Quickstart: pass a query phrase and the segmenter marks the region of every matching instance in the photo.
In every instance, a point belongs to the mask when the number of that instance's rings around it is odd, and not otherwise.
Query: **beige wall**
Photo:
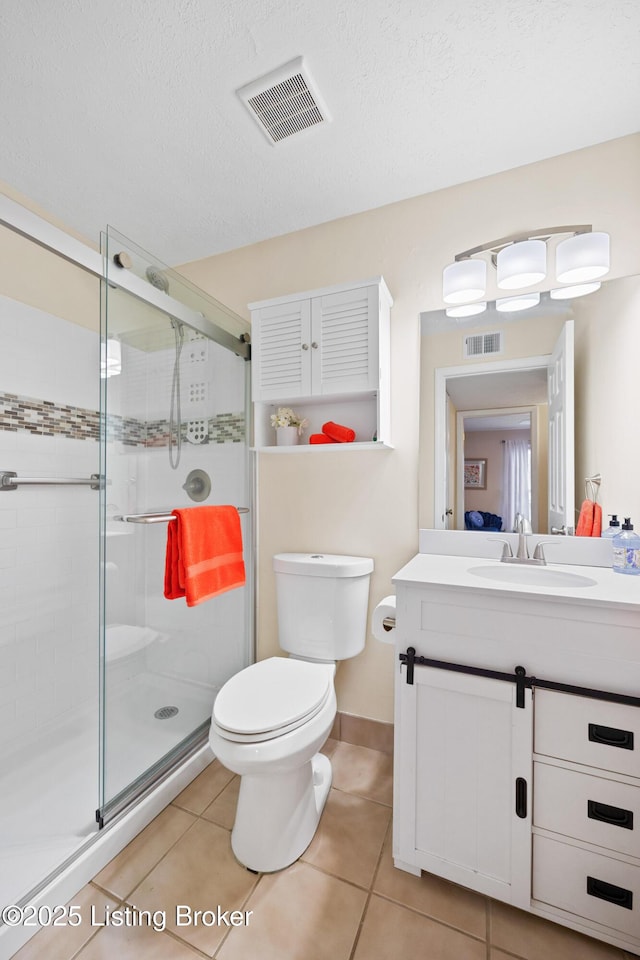
[[[441,308],[441,271],[457,252],[500,236],[550,225],[588,223],[612,234],[612,276],[636,273],[640,266],[638,241],[640,234],[640,135],[636,135],[290,234],[180,267],[184,274],[246,318],[250,301],[383,274],[394,298],[392,317],[392,451],[347,451],[259,457],[258,656],[264,657],[278,652],[271,555],[279,550],[323,550],[373,556],[376,567],[372,580],[371,606],[392,590],[391,575],[417,551],[418,527],[431,524],[433,425],[425,406],[420,438],[419,312]],[[339,710],[383,720],[392,720],[393,650],[369,637],[364,654],[342,666],[338,678]],[[418,473],[423,487],[421,516],[418,507]]]
[[[85,327],[99,332],[100,318],[100,291],[99,280],[77,266],[52,253],[5,227],[0,225],[0,259],[2,278],[0,293],[4,295]],[[81,241],[90,246],[87,240],[74,232],[5,182],[0,180],[0,192]]]

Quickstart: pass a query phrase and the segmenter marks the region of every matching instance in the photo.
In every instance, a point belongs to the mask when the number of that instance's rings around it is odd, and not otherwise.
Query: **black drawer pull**
[[[518,777],[515,783],[515,811],[518,817],[523,818],[527,818],[527,783],[524,778]]]
[[[588,818],[592,819],[627,829],[633,830],[633,811],[597,802],[598,801],[588,800]]]
[[[598,743],[609,746],[630,750],[634,749],[634,732],[605,726],[597,724],[589,723],[588,728],[588,737],[589,741]]]
[[[587,876],[587,894],[612,903],[627,909],[633,909],[633,895],[632,891],[625,889],[595,878]]]

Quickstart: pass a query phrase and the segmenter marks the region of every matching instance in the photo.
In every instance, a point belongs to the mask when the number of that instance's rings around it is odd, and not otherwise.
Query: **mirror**
[[[500,314],[491,306],[482,316],[453,321],[440,311],[421,314],[420,527],[472,529],[464,513],[478,512],[495,525],[503,507],[503,452],[507,440],[525,440],[529,448],[529,511],[534,532],[549,532],[549,507],[561,483],[562,469],[568,471],[566,501],[575,527],[587,477],[602,475],[598,498],[604,513],[635,517],[640,525],[640,486],[634,480],[640,469],[640,449],[634,438],[635,408],[638,375],[634,358],[640,359],[640,277],[634,276],[605,281],[597,292],[570,301],[553,300],[545,293],[538,308],[515,314]],[[558,467],[548,465],[547,363],[562,333],[573,326],[575,431],[573,440],[569,431],[566,454]],[[439,406],[443,382],[446,386],[446,411]],[[512,524],[502,518],[502,530],[512,529]],[[465,485],[464,460],[468,461]]]

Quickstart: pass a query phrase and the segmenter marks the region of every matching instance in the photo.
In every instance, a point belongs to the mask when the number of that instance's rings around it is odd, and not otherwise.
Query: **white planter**
[[[276,445],[281,446],[297,445],[299,437],[297,426],[276,427]]]

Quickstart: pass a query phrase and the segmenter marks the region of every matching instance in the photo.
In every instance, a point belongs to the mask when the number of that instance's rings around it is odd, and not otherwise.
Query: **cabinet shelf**
[[[320,451],[355,450],[389,450],[394,449],[392,445],[386,442],[378,441],[369,441],[357,442],[347,443],[323,444],[310,444],[307,442],[301,444],[290,446],[285,446],[267,445],[251,447],[251,450],[261,453],[296,454]]]
[[[254,450],[287,452],[339,446],[308,444],[308,436],[321,431],[324,422],[333,421],[353,429],[356,435],[356,443],[339,445],[362,449],[390,448],[389,350],[391,297],[382,277],[283,297],[250,305],[252,317],[252,389],[254,405]],[[289,407],[308,422],[302,444],[289,448],[277,448],[270,417],[280,407]]]

